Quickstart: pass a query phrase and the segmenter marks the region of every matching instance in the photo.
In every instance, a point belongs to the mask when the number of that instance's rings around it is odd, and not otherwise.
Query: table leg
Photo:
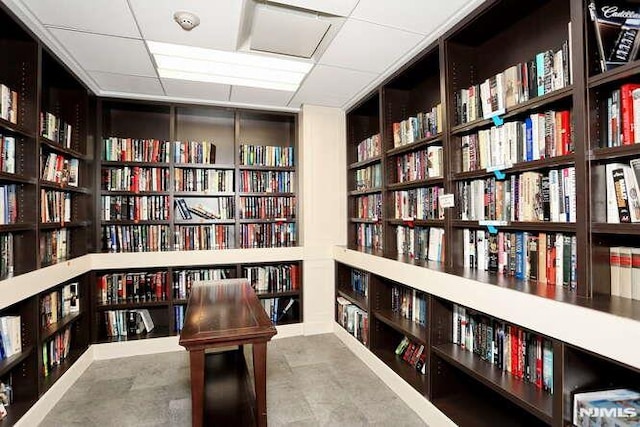
[[[204,380],[205,354],[204,350],[194,350],[190,352],[190,364],[191,386],[192,414],[192,427],[202,427],[203,423],[204,407],[203,409],[204,399]]]
[[[256,406],[256,419],[258,427],[267,427],[267,421],[266,390],[266,366],[267,346],[266,342],[253,343],[253,354],[254,376],[255,384]]]

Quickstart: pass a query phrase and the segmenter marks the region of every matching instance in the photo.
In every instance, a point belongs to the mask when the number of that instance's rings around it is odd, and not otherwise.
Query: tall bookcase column
[[[452,113],[454,106],[453,93],[447,89],[452,86],[449,81],[450,75],[448,68],[449,61],[448,59],[446,45],[444,38],[440,37],[438,40],[440,83],[441,105],[441,119],[443,151],[443,165],[442,163],[444,182],[443,182],[445,194],[455,194],[455,187],[452,180],[452,160],[454,152],[451,146],[451,141],[450,130],[452,122]],[[445,208],[444,222],[445,238],[444,265],[447,270],[451,271],[454,264],[452,238],[453,234],[452,221],[455,216],[455,207]]]

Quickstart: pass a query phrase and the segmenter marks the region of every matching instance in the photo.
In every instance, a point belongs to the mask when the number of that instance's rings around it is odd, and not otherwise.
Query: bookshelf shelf
[[[246,196],[251,197],[295,197],[295,193],[285,192],[239,192],[239,195],[242,197]],[[224,195],[228,195],[228,193],[223,193]]]
[[[557,232],[564,232],[571,233],[576,231],[576,223],[565,223],[541,221],[533,222],[514,221],[512,222],[507,222],[507,225],[495,226],[500,230],[538,231]],[[453,228],[472,228],[479,229],[486,228],[486,225],[481,225],[479,221],[453,220],[451,221]]]
[[[148,162],[126,161],[112,161],[102,160],[101,164],[104,167],[122,167],[126,166],[131,167],[150,167],[163,168],[167,168],[171,165],[169,163],[157,162]]]
[[[426,346],[428,339],[428,328],[410,320],[399,316],[390,310],[377,310],[373,313],[377,319],[407,336],[414,341]]]
[[[231,164],[212,164],[190,163],[174,163],[174,168],[189,169],[214,169],[227,170],[231,170],[235,169],[235,165]],[[242,168],[249,168],[248,166],[246,167],[243,166]]]
[[[380,162],[382,160],[382,156],[375,156],[365,160],[353,163],[348,166],[348,169],[352,170],[357,169],[376,163]]]
[[[411,265],[419,266],[431,270],[441,272],[445,272],[446,270],[445,265],[440,262],[421,259],[417,259],[406,254],[391,254],[385,257],[396,261]]]
[[[262,166],[256,166],[242,165],[238,167],[241,170],[265,171],[295,171],[295,167]]]
[[[0,225],[0,233],[3,232],[11,232],[28,231],[36,229],[34,228],[36,227],[32,224],[26,223],[17,223],[13,224],[6,224]]]
[[[42,378],[42,394],[49,390],[80,357],[86,349],[71,349],[66,359],[52,370],[47,377]]]
[[[506,169],[502,170],[503,173],[510,174],[545,169],[550,168],[554,168],[573,165],[575,162],[575,156],[572,154],[568,155],[553,157],[532,161],[518,163]],[[490,177],[494,177],[494,172],[487,172],[486,169],[472,171],[455,173],[453,179],[456,181]]]
[[[361,223],[374,224],[379,223],[382,221],[380,219],[366,218],[350,218],[350,222],[355,223]]]
[[[2,118],[0,118],[0,128],[3,131],[7,131],[17,135],[20,135],[29,138],[35,138],[35,132],[30,131],[29,129],[25,127]]]
[[[240,218],[239,223],[244,224],[256,224],[277,223],[292,223],[296,221],[296,219],[294,218],[272,218],[270,219],[241,219]]]
[[[77,320],[82,316],[83,312],[76,312],[68,315],[64,317],[57,322],[53,324],[46,328],[42,329],[40,337],[42,343],[58,332],[62,330],[68,325]]]
[[[441,133],[434,136],[427,138],[422,139],[413,143],[404,145],[390,149],[386,151],[387,156],[394,156],[417,150],[431,145],[437,144],[442,142],[443,136]]]
[[[116,304],[97,305],[96,308],[97,311],[119,310],[140,309],[148,307],[167,307],[170,303],[166,300],[161,301],[141,302],[120,303]]]
[[[89,226],[90,222],[88,221],[72,221],[70,222],[58,222],[40,223],[39,228],[43,230],[48,230],[60,228],[77,228]]]
[[[443,177],[434,177],[421,180],[412,181],[396,183],[391,183],[387,185],[387,190],[391,191],[411,189],[421,187],[425,187],[437,185],[441,185],[445,182]]]
[[[41,136],[39,138],[42,145],[43,145],[50,149],[59,153],[68,155],[75,158],[81,159],[85,160],[85,155],[80,152],[63,146],[45,137]]]
[[[206,191],[174,191],[173,194],[174,196],[185,197],[203,197],[201,196],[210,197],[223,197],[225,196],[232,197],[236,194],[233,192],[228,192]],[[257,193],[254,195],[263,195],[263,193]],[[284,194],[290,194],[288,193],[281,193]],[[243,193],[240,194],[244,195]]]
[[[640,235],[640,224],[638,223],[592,223],[591,228],[592,233],[605,234],[628,235]]]
[[[0,377],[2,377],[29,357],[34,349],[33,345],[23,348],[21,352],[10,357],[0,361]]]
[[[364,296],[355,294],[354,292],[348,289],[342,288],[338,288],[337,293],[341,296],[360,308],[365,311],[368,311],[367,305],[368,305]]]
[[[427,227],[443,227],[446,221],[439,219],[430,220],[424,219],[415,219],[411,220],[401,219],[388,219],[387,222],[392,225],[404,226]]]
[[[111,195],[134,196],[165,196],[171,194],[167,191],[142,191],[138,192],[130,191],[108,190],[103,190],[101,190],[101,195]]]
[[[371,194],[380,193],[382,192],[382,188],[377,187],[379,188],[373,188],[358,190],[354,190],[349,192],[349,195],[352,196],[364,195]]]
[[[616,82],[637,75],[640,68],[640,61],[636,60],[627,64],[620,66],[608,71],[594,75],[588,79],[588,89],[594,89],[607,84]]]
[[[622,159],[628,157],[635,157],[640,156],[640,144],[635,144],[631,145],[627,145],[618,147],[602,148],[597,148],[593,150],[590,159],[598,162],[618,159]]]
[[[164,337],[167,337],[171,335],[170,331],[168,327],[155,326],[151,332],[138,335],[134,335],[111,337],[105,337],[96,341],[99,343],[106,343],[123,342]]]
[[[16,174],[4,172],[0,172],[0,180],[5,181],[17,182],[27,184],[35,184],[37,181],[37,179],[26,176],[20,174]]]
[[[535,97],[523,103],[518,104],[515,107],[507,108],[505,114],[501,116],[504,119],[510,119],[527,113],[531,111],[540,109],[556,102],[570,98],[573,94],[573,86],[571,85],[542,96]],[[463,135],[482,128],[495,125],[492,119],[482,119],[471,122],[451,127],[451,135]]]
[[[206,219],[197,217],[191,220],[175,220],[174,223],[176,225],[194,225],[219,224],[223,224],[230,225],[235,224],[235,220],[231,219],[220,220],[210,219]]]
[[[509,374],[498,369],[493,365],[483,360],[474,353],[464,350],[454,344],[443,344],[432,347],[433,352],[451,364],[492,389],[499,392],[514,403],[540,418],[545,423],[552,424],[553,396],[538,388],[534,385],[517,379]]]
[[[106,226],[107,225],[169,225],[171,221],[167,220],[103,220],[101,223]]]
[[[427,393],[427,375],[424,375],[416,371],[416,369],[404,361],[391,350],[385,349],[373,349],[372,352],[376,356],[412,386],[416,390],[423,395]]]
[[[70,192],[81,194],[90,194],[90,190],[85,187],[76,187],[65,185],[55,182],[40,179],[39,182],[40,186],[44,188],[53,189],[61,191]]]
[[[11,426],[17,423],[24,414],[34,405],[37,400],[36,398],[25,401],[20,401],[14,402],[6,408],[7,410],[7,415],[4,419],[0,420],[0,426]]]

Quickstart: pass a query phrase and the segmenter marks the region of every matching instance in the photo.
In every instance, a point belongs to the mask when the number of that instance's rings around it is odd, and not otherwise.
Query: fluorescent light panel
[[[159,75],[164,78],[168,78],[225,84],[263,88],[293,92],[298,88],[304,77],[313,66],[313,62],[282,59],[261,55],[222,51],[174,44],[147,41],[147,45],[155,60]]]

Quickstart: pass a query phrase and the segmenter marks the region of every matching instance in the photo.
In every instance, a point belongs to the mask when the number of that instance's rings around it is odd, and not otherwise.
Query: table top
[[[179,344],[189,349],[239,344],[243,342],[260,341],[267,341],[278,332],[266,313],[254,291],[246,279],[221,280],[196,282],[192,288],[187,307],[184,324],[180,337]]]

